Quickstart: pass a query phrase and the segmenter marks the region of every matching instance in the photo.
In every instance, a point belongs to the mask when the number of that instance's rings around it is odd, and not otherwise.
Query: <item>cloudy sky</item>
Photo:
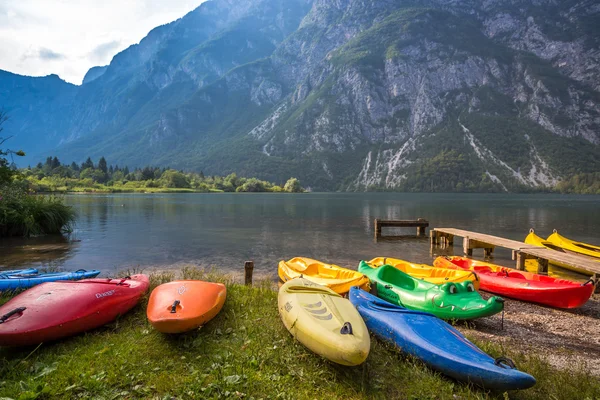
[[[55,73],[68,82],[80,84],[89,67],[108,64],[114,55],[132,44],[137,43],[154,27],[176,20],[195,8],[205,0],[7,0],[0,0],[0,69],[24,75],[43,76]]]

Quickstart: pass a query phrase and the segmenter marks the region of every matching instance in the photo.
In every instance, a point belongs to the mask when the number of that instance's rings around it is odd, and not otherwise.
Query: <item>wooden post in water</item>
[[[526,256],[522,253],[517,251],[516,254],[516,266],[517,270],[521,270],[521,271],[525,270],[525,264]]]
[[[252,286],[252,278],[254,265],[253,261],[246,261],[244,266],[245,272],[245,285],[248,286]]]
[[[544,274],[544,275],[548,273],[548,260],[546,259],[538,258],[538,268],[537,273],[540,274]]]
[[[418,237],[425,236],[426,227],[424,226],[420,226],[418,227],[417,228],[417,235]],[[420,222],[424,222],[427,221],[423,218],[418,218],[417,221]]]
[[[437,233],[435,230],[430,230],[430,243],[432,247],[438,244],[438,240]]]
[[[471,246],[470,240],[468,237],[464,237],[463,240],[463,250],[464,254],[468,256],[472,256],[473,252],[473,250]]]
[[[377,239],[381,237],[381,226],[379,223],[379,219],[375,219],[374,222],[374,231],[375,239]]]

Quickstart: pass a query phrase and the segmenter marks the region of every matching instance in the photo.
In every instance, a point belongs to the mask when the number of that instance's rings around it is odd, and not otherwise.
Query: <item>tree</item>
[[[11,182],[13,176],[17,173],[15,169],[11,164],[5,156],[10,155],[24,156],[25,154],[22,150],[16,151],[9,150],[7,149],[3,150],[2,147],[3,144],[13,136],[4,137],[0,136],[0,184],[8,183]],[[4,129],[3,124],[8,120],[8,116],[4,110],[0,108],[0,134]]]
[[[303,191],[303,190],[298,179],[291,177],[286,183],[283,189],[287,192],[294,193],[298,193]]]
[[[93,161],[92,161],[90,157],[88,157],[84,163],[82,163],[81,168],[82,172],[84,169],[93,169],[94,167]]]
[[[267,191],[266,186],[264,181],[259,180],[256,178],[251,178],[247,180],[241,186],[237,187],[236,191],[239,192],[263,192]]]
[[[178,171],[174,170],[167,170],[161,175],[160,182],[165,186],[171,188],[190,188],[191,186],[189,179],[182,173]]]
[[[74,162],[73,161],[70,167],[73,171],[79,171],[80,169],[78,164]]]
[[[103,157],[101,157],[98,163],[98,169],[99,169],[104,173],[106,174],[108,171],[107,163],[105,158]]]
[[[150,180],[155,178],[155,173],[154,169],[148,166],[145,166],[141,172],[141,180]]]
[[[51,164],[51,168],[53,169],[57,168],[62,165],[61,164],[58,158],[56,156],[52,158]]]
[[[104,173],[98,169],[89,168],[83,169],[80,174],[80,178],[83,179],[89,178],[98,183],[104,183],[107,181],[107,177],[105,173]]]

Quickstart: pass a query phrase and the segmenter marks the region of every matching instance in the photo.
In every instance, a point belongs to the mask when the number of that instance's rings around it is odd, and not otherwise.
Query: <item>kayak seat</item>
[[[401,271],[396,268],[389,265],[384,266],[380,267],[379,277],[385,282],[393,284],[407,290],[414,290],[416,286],[415,280],[407,274]]]
[[[518,272],[509,272],[508,275],[508,277],[517,279],[521,279],[525,280],[527,278],[524,275]]]
[[[476,273],[490,273],[494,272],[491,267],[487,266],[474,266],[473,269]],[[501,275],[506,275],[504,274],[506,273],[502,272],[497,274],[500,276]]]

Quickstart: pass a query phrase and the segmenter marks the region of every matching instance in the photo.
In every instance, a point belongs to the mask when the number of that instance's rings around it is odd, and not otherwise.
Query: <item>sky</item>
[[[205,0],[0,0],[0,69],[23,75],[38,76],[56,74],[66,81],[80,85],[85,74],[90,67],[107,65],[115,54],[133,44],[138,43],[154,27],[176,20],[195,8]]]

